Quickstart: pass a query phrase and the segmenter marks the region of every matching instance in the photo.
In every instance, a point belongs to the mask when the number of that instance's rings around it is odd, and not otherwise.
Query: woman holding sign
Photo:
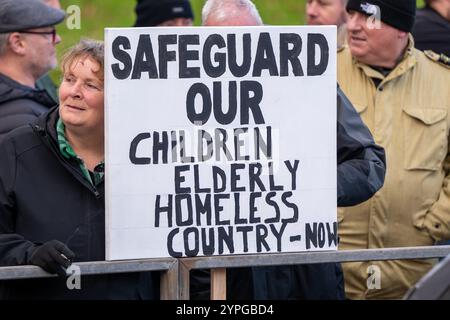
[[[11,132],[0,145],[0,266],[30,264],[40,266],[46,271],[61,276],[57,278],[4,282],[0,288],[0,296],[4,299],[121,299],[152,298],[148,280],[143,285],[141,273],[130,274],[83,276],[72,262],[105,260],[105,245],[104,152],[104,86],[103,70],[104,50],[103,43],[89,40],[84,40],[67,52],[62,61],[63,79],[59,90],[60,105],[46,113],[34,123]]]

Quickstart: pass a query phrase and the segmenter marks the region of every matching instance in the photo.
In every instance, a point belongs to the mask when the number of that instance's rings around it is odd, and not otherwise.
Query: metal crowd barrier
[[[211,276],[211,286],[212,299],[225,299],[223,284],[219,279],[224,277],[225,268],[260,266],[291,265],[296,264],[307,264],[339,262],[375,261],[382,260],[423,259],[444,257],[450,254],[450,245],[445,246],[413,247],[376,249],[328,251],[320,252],[286,253],[276,254],[235,256],[221,256],[209,257],[187,258],[180,259],[180,264],[179,268],[180,276],[180,289],[181,299],[185,300],[189,300],[189,275],[191,270],[196,269],[212,269]],[[217,283],[218,288],[214,287]]]
[[[152,271],[161,271],[161,285],[160,296],[162,300],[175,300],[179,299],[179,273],[178,268],[179,264],[176,258],[166,258],[162,259],[133,260],[119,261],[84,262],[75,264],[80,267],[81,275],[92,275],[103,274],[126,273],[141,272]],[[56,275],[52,275],[44,271],[40,267],[32,266],[16,266],[12,267],[0,267],[0,280],[28,279],[35,278],[41,278],[56,277]]]
[[[450,245],[443,246],[415,247],[333,251],[271,254],[257,255],[240,255],[187,258],[177,259],[172,258],[105,262],[89,262],[77,263],[81,270],[81,275],[107,274],[152,271],[162,271],[161,276],[161,300],[189,300],[189,279],[190,271],[194,269],[211,269],[211,290],[213,299],[224,299],[223,279],[226,268],[261,266],[325,263],[336,262],[377,261],[381,260],[424,259],[445,257],[450,254]],[[0,267],[0,280],[5,280],[54,277],[38,267],[32,266],[15,266],[13,267]]]

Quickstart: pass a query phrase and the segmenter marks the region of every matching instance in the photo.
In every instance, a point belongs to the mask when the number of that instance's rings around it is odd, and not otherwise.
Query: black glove
[[[57,274],[61,277],[66,278],[66,271],[62,268],[67,268],[70,266],[71,262],[75,255],[68,247],[61,242],[56,240],[52,240],[36,247],[31,255],[29,260],[29,264],[39,266],[46,271],[52,274]]]

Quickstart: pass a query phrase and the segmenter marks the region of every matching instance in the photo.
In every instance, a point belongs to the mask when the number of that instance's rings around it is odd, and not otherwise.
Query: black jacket
[[[22,85],[2,74],[0,74],[0,141],[4,135],[15,128],[32,123],[42,114],[55,105],[54,100],[49,96],[45,90],[38,90]]]
[[[105,213],[104,182],[95,188],[84,178],[77,164],[68,161],[62,157],[58,149],[55,125],[58,117],[58,109],[57,107],[39,118],[33,126],[24,126],[9,133],[0,144],[0,266],[27,264],[30,253],[36,244],[55,239],[65,243],[76,255],[75,262],[86,261],[105,261]],[[124,299],[153,298],[149,283],[141,282],[149,275],[135,273],[129,274],[90,276],[81,277],[81,290],[67,290],[65,280],[53,278],[32,280],[6,281],[1,284],[1,298],[20,299]]]
[[[450,58],[450,21],[447,20],[438,13],[428,6],[417,11],[415,25],[412,33],[414,37],[416,49],[425,50],[431,50],[440,54],[444,54]]]
[[[354,206],[369,199],[383,186],[384,182],[386,167],[386,162],[385,153],[383,148],[375,144],[371,133],[363,122],[351,103],[338,86],[337,107],[337,195],[338,207]]]
[[[345,299],[343,272],[339,263],[322,263],[320,264],[283,266],[265,267],[237,268],[227,270],[227,299],[315,299]],[[352,206],[367,200],[383,186],[386,167],[384,148],[376,145],[370,132],[363,123],[359,115],[338,86],[337,107],[337,206]],[[194,270],[191,274],[191,296],[195,299],[207,299],[209,295],[209,287],[208,270]]]

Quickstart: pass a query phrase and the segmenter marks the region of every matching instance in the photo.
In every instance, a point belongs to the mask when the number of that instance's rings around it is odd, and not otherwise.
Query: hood
[[[32,100],[49,108],[55,105],[55,103],[45,90],[40,90],[31,88],[23,85],[17,82],[2,74],[0,74],[0,104],[15,100],[22,99],[27,99]]]

